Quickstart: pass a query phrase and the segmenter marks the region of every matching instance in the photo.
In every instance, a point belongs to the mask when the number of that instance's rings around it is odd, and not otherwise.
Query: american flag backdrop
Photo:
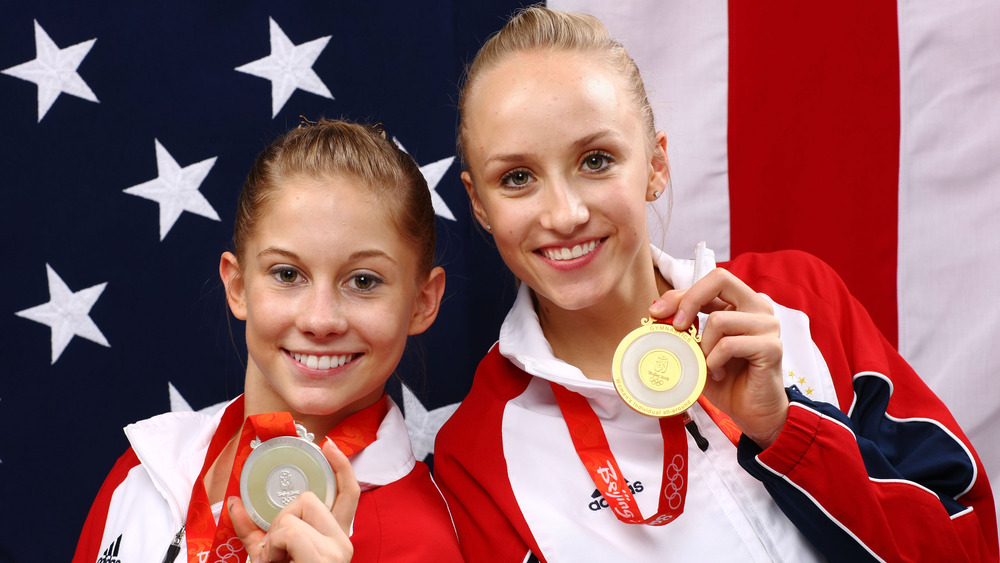
[[[448,286],[440,316],[430,331],[414,340],[389,388],[405,412],[418,457],[431,455],[433,433],[469,389],[475,365],[494,340],[513,293],[513,281],[470,216],[454,150],[457,89],[463,65],[519,2],[357,2],[139,3],[11,2],[0,2],[0,232],[5,256],[16,272],[0,280],[5,366],[0,369],[0,561],[68,561],[87,510],[107,471],[127,446],[122,426],[167,410],[207,409],[241,393],[245,353],[240,323],[228,321],[216,266],[231,237],[236,196],[254,156],[273,138],[305,118],[324,116],[378,122],[415,158],[428,180],[438,215],[438,261],[448,272]],[[746,251],[794,247],[813,251],[835,266],[902,352],[950,407],[978,449],[995,485],[1000,482],[1000,386],[990,368],[1000,329],[1000,267],[993,258],[1000,250],[1000,14],[995,0],[807,3],[781,0],[764,4],[721,0],[626,1],[560,0],[550,6],[598,14],[630,49],[646,76],[659,127],[667,131],[673,178],[673,210],[660,201],[651,216],[653,241],[684,257],[703,239],[724,259]]]

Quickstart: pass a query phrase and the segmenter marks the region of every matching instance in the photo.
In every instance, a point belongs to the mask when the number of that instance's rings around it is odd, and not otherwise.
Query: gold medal
[[[272,521],[281,509],[306,490],[314,492],[327,508],[331,508],[336,492],[335,476],[321,449],[306,436],[304,427],[295,424],[300,436],[279,436],[261,443],[257,439],[250,443],[253,450],[247,458],[242,470],[240,481],[241,498],[250,517],[262,529],[267,531]]]
[[[614,385],[621,398],[632,408],[642,414],[655,417],[672,416],[683,412],[695,402],[701,394],[707,379],[707,369],[704,355],[699,345],[700,339],[693,324],[686,332],[679,332],[670,325],[655,322],[650,318],[644,318],[641,326],[629,333],[620,343],[615,354],[612,367]]]

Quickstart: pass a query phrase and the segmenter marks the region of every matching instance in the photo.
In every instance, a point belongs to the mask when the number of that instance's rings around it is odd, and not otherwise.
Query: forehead
[[[324,207],[327,213],[338,213],[340,208],[346,206],[364,206],[377,207],[377,201],[371,189],[361,180],[345,175],[315,175],[296,173],[277,178],[267,204],[261,216],[266,217],[271,214],[287,212],[291,210],[301,213],[316,205]]]
[[[337,247],[339,242],[351,237],[367,237],[374,242],[385,244],[401,237],[388,219],[389,215],[386,209],[369,187],[359,180],[343,177],[312,178],[300,175],[282,179],[263,208],[255,230],[250,236],[252,242],[266,247],[279,242],[289,245],[303,243],[315,243]]]
[[[614,129],[624,136],[636,134],[640,118],[639,110],[632,101],[623,72],[617,71],[600,55],[583,52],[544,51],[515,53],[481,74],[469,94],[463,123],[474,145],[488,142],[492,145],[504,141],[519,143],[525,141],[526,131],[546,131],[556,135],[567,135],[588,128]]]

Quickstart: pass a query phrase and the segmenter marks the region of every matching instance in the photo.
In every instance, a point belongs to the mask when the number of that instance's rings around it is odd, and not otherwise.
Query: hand
[[[668,291],[648,309],[653,317],[666,318],[673,315],[673,327],[678,330],[688,330],[699,311],[708,313],[708,319],[702,330],[701,347],[705,354],[709,375],[704,392],[710,402],[728,415],[746,436],[765,448],[775,441],[787,418],[788,400],[782,381],[782,348],[779,323],[768,300],[759,295],[728,271],[717,268],[688,289]]]
[[[227,504],[235,532],[243,543],[252,563],[269,563],[291,561],[298,563],[325,562],[349,562],[353,555],[353,546],[349,537],[350,529],[358,504],[360,489],[348,459],[330,440],[324,442],[322,449],[334,472],[337,484],[337,492],[332,509],[328,510],[316,495],[310,491],[301,494],[278,513],[266,534],[252,522],[239,497],[230,497]]]

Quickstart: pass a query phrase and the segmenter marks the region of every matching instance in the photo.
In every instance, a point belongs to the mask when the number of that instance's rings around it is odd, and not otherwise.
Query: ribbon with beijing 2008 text
[[[658,420],[663,440],[663,468],[657,513],[644,519],[621,471],[612,453],[599,419],[585,397],[558,384],[549,382],[568,428],[576,451],[595,484],[619,520],[629,524],[664,525],[674,520],[683,512],[686,498],[687,474],[687,442],[682,417],[665,417]]]
[[[213,516],[204,483],[205,476],[233,435],[242,428],[235,458],[224,498],[240,495],[240,478],[244,465],[252,450],[251,443],[255,437],[263,442],[280,436],[296,436],[295,422],[288,412],[269,413],[247,416],[247,423],[243,424],[244,401],[241,396],[227,408],[211,441],[202,470],[194,484],[186,524],[188,563],[235,563],[246,561],[247,556],[241,540],[236,535],[227,509],[223,507],[217,526]],[[388,410],[387,398],[384,394],[380,400],[342,421],[328,436],[346,456],[351,456],[375,441],[378,429]]]

